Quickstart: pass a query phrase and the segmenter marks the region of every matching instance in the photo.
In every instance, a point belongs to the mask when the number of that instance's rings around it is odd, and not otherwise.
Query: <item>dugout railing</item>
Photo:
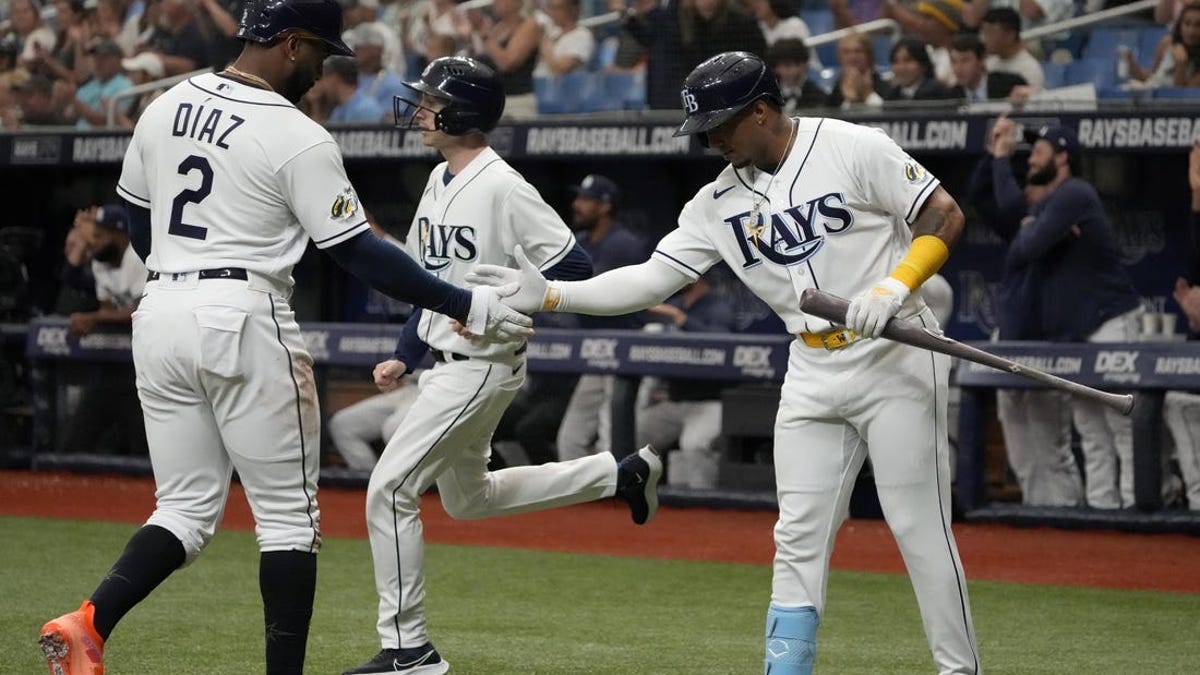
[[[1032,509],[992,502],[985,490],[986,396],[996,388],[1041,386],[1032,381],[968,362],[958,362],[954,383],[961,389],[956,440],[956,506],[967,519],[1056,523],[1065,526],[1095,526],[1200,533],[1200,512],[1163,509],[1161,497],[1163,439],[1161,411],[1165,391],[1194,388],[1200,381],[1200,343],[1174,341],[1100,344],[1024,343],[977,343],[982,348],[1101,389],[1135,391],[1135,486],[1137,509],[1115,512],[1075,509]],[[737,425],[726,422],[727,440],[746,437],[769,442],[780,383],[787,367],[790,336],[661,334],[635,331],[579,331],[543,329],[531,340],[527,364],[530,373],[585,373],[617,376],[612,407],[612,451],[619,457],[635,451],[635,405],[639,380],[648,376],[728,381],[735,396],[726,396],[727,419],[738,418]],[[148,467],[143,459],[65,456],[55,452],[55,437],[62,425],[65,375],[73,363],[130,364],[129,334],[107,331],[80,339],[71,335],[62,319],[42,319],[29,324],[25,353],[33,369],[33,451],[29,462],[35,468],[82,468],[144,472]],[[365,380],[371,366],[389,356],[399,332],[398,324],[302,324],[302,330],[319,372],[323,403],[331,368],[357,368]],[[669,491],[671,500],[750,507],[774,506],[769,463],[751,461],[728,454],[725,461],[733,471],[748,471],[756,476],[756,484],[731,484],[725,475],[723,489],[714,491]],[[326,481],[365,484],[366,473],[326,470]],[[741,405],[738,399],[750,396],[751,405]],[[739,393],[736,385],[751,385]]]

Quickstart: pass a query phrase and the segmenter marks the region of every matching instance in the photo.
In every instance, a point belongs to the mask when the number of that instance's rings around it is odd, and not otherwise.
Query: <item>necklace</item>
[[[766,224],[759,221],[761,208],[766,200],[770,189],[783,164],[789,155],[792,145],[797,133],[798,122],[790,119],[791,127],[787,144],[764,190],[760,193],[756,193],[749,219],[749,226],[754,244],[757,248],[759,239],[766,228]]]
[[[256,75],[238,69],[230,63],[222,72],[247,81],[251,83],[259,85],[269,91],[274,91],[273,87],[264,79]]]

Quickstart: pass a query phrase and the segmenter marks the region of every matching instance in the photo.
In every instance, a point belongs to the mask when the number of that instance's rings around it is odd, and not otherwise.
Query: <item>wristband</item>
[[[939,270],[949,257],[949,248],[941,238],[933,235],[922,235],[913,240],[910,250],[905,257],[889,275],[913,290],[917,288]]]

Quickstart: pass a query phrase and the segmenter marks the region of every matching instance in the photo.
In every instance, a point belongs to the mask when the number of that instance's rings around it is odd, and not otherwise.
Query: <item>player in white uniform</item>
[[[268,0],[248,9],[238,34],[246,43],[237,61],[223,72],[197,76],[172,87],[148,107],[134,130],[117,189],[127,204],[134,247],[147,263],[150,278],[133,321],[133,355],[157,490],[155,511],[82,608],[45,624],[40,639],[51,674],[103,674],[103,644],[121,617],[178,568],[194,559],[210,540],[222,516],[232,471],[236,468],[256,521],[266,636],[266,672],[272,675],[302,673],[316,577],[316,553],[322,540],[316,495],[320,445],[318,403],[311,363],[288,300],[292,287],[291,271],[310,239],[371,285],[399,299],[436,309],[502,339],[522,339],[531,332],[530,319],[499,305],[496,290],[468,292],[426,273],[412,258],[370,232],[331,135],[294,106],[316,79],[329,53],[352,54],[341,41],[342,10],[335,0]]]
[[[521,283],[521,291],[505,299],[515,308],[614,315],[653,306],[722,260],[779,314],[798,339],[792,343],[775,429],[774,457],[779,507],[772,595],[766,622],[766,671],[773,675],[812,673],[817,625],[824,607],[828,565],[835,533],[847,515],[852,486],[866,456],[871,458],[882,508],[897,541],[913,583],[934,660],[941,674],[980,672],[963,571],[951,532],[949,456],[946,430],[948,357],[876,338],[892,315],[902,316],[936,330],[938,323],[915,289],[942,265],[963,226],[963,213],[934,177],[879,131],[832,119],[784,117],[777,84],[760,58],[742,51],[715,55],[692,71],[684,83],[683,100],[689,115],[677,134],[698,133],[731,163],[683,207],[677,229],[663,237],[647,263],[613,270],[586,281],[547,283],[517,255],[521,271],[485,266],[467,280],[488,283]],[[799,297],[809,287],[852,298],[846,330],[800,312]]]
[[[421,494],[436,480],[442,505],[453,518],[472,519],[526,512],[616,496],[628,501],[635,524],[645,523],[657,509],[657,484],[663,465],[652,449],[644,448],[618,463],[610,452],[564,462],[488,471],[491,437],[502,415],[525,380],[525,344],[486,345],[458,336],[449,317],[428,310],[407,320],[396,358],[376,367],[375,382],[384,387],[432,350],[436,365],[420,378],[418,397],[380,457],[369,482],[366,513],[379,599],[377,628],[382,650],[364,664],[344,672],[349,675],[403,672],[415,675],[435,675],[450,670],[429,639],[424,611],[423,530],[419,515]],[[412,88],[421,95],[419,101],[396,97],[396,117],[400,127],[422,130],[422,142],[439,150],[446,161],[433,168],[406,240],[412,255],[440,277],[459,284],[479,263],[508,264],[516,248],[527,250],[536,268],[555,278],[579,279],[591,276],[591,263],[566,225],[530,184],[489,147],[486,135],[501,117],[505,99],[501,82],[492,69],[468,57],[443,57],[430,63]]]

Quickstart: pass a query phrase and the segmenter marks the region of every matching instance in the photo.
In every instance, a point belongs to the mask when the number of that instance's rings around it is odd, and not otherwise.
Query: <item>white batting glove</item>
[[[851,300],[846,314],[846,326],[860,336],[874,338],[880,335],[888,321],[896,315],[910,291],[904,283],[889,276]]]
[[[505,304],[518,311],[528,314],[551,308],[545,307],[548,283],[536,266],[527,259],[522,247],[517,246],[514,251],[514,257],[518,265],[518,269],[486,264],[481,264],[464,276],[467,283],[485,287],[496,287],[508,290],[500,294]]]
[[[532,318],[503,303],[501,298],[517,291],[512,285],[499,287],[481,286],[472,289],[472,301],[465,327],[467,333],[466,337],[477,337],[489,342],[512,342],[526,339],[534,334]]]

